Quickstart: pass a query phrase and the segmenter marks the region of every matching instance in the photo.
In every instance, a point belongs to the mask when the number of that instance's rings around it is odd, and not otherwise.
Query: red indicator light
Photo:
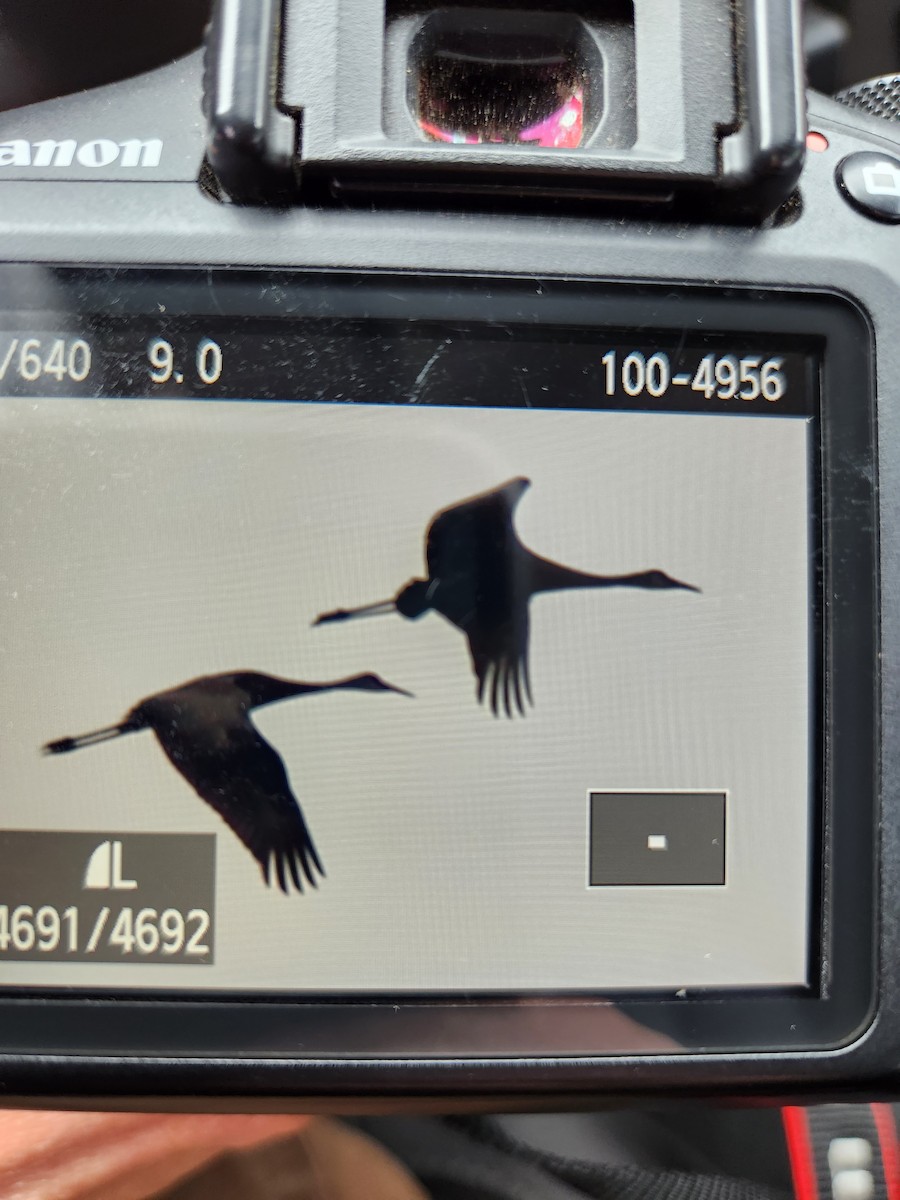
[[[830,144],[826,136],[817,131],[811,131],[807,134],[806,145],[809,150],[815,152],[823,152],[827,150]]]

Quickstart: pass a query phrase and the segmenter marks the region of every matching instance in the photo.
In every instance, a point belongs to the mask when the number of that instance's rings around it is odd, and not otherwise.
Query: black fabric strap
[[[361,1120],[355,1123],[398,1157],[421,1182],[434,1200],[788,1200],[787,1194],[726,1176],[675,1170],[650,1170],[636,1166],[613,1166],[583,1161],[539,1151],[505,1136],[491,1119],[378,1118]]]

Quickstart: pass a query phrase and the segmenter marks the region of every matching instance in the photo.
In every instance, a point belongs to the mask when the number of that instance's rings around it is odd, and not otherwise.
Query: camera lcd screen
[[[817,421],[819,356],[812,341],[705,328],[618,327],[586,304],[498,319],[433,303],[425,317],[402,289],[392,309],[347,290],[233,283],[214,294],[198,283],[123,289],[108,281],[85,291],[48,282],[32,304],[0,312],[0,434],[2,446],[0,756],[0,985],[11,988],[132,989],[316,995],[590,993],[807,987],[811,982],[811,868],[815,838]]]

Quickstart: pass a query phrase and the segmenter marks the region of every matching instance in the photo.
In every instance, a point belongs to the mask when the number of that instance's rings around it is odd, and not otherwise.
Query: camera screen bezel
[[[46,308],[47,272],[53,273],[53,295],[68,297],[73,314],[107,311],[114,296],[116,313],[152,313],[163,303],[171,316],[229,312],[266,316],[289,295],[313,292],[320,310],[342,315],[549,325],[564,324],[632,331],[639,338],[689,329],[788,341],[818,357],[820,406],[815,523],[822,553],[816,564],[819,723],[813,764],[823,802],[814,807],[814,837],[820,850],[811,899],[813,985],[808,991],[592,997],[363,997],[317,999],[128,991],[64,994],[59,990],[3,989],[0,1004],[5,1053],[187,1058],[262,1057],[356,1061],[419,1059],[484,1061],[630,1055],[823,1049],[846,1044],[866,1026],[874,1009],[878,714],[877,670],[878,560],[872,334],[867,319],[854,304],[833,294],[732,289],[670,288],[570,281],[265,272],[237,271],[66,269],[19,265],[0,268],[0,290],[20,308]]]

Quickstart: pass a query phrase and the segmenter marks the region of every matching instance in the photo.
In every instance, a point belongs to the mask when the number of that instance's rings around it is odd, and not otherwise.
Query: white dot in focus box
[[[647,839],[647,849],[653,851],[664,851],[668,849],[668,840],[666,835],[656,835],[650,834]]]

